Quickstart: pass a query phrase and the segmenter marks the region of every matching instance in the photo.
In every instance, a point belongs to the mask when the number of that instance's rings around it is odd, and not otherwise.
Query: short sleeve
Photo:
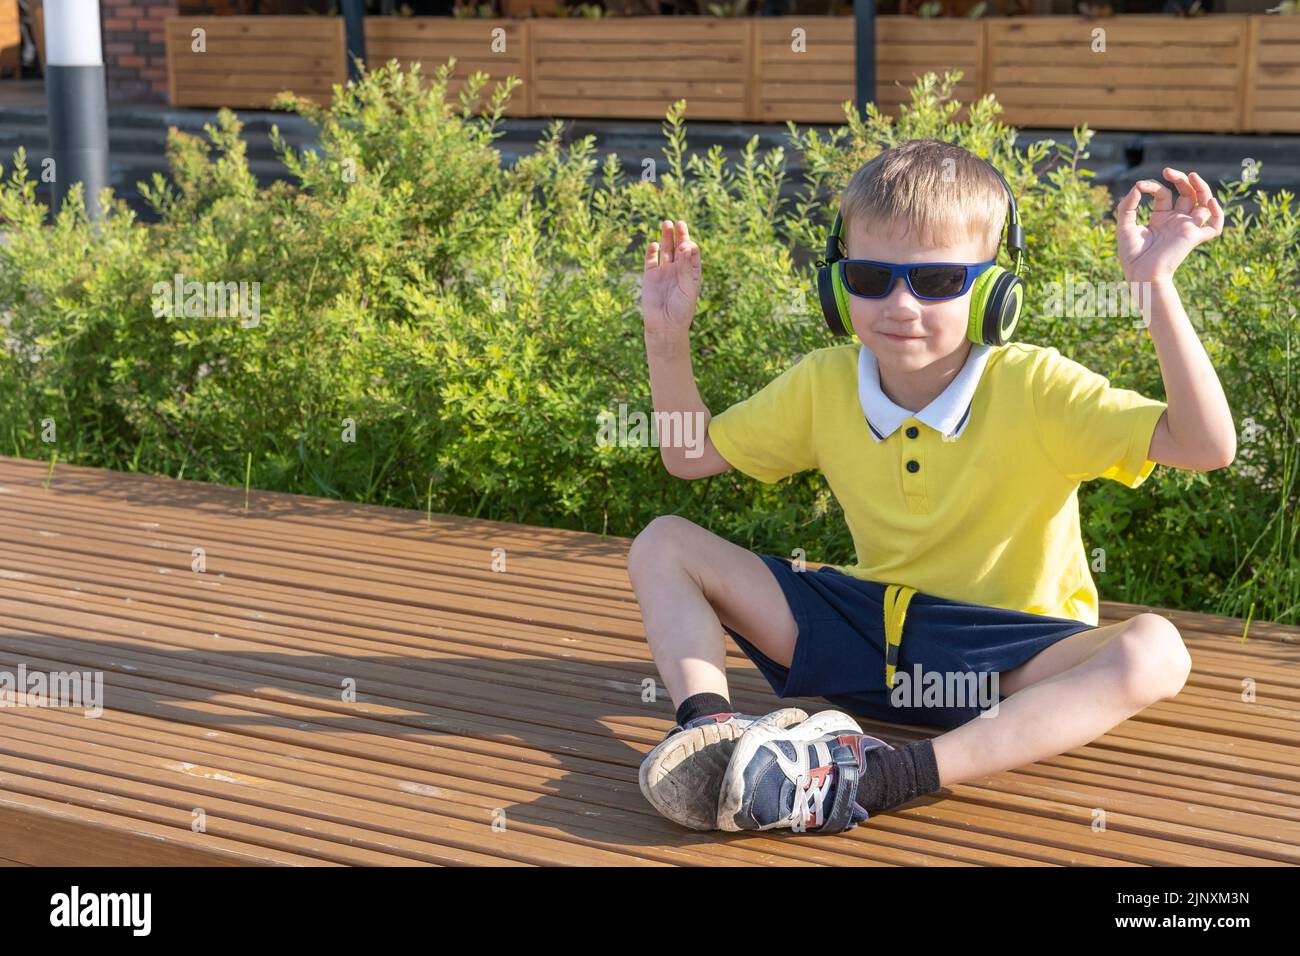
[[[710,419],[708,434],[717,450],[728,463],[746,475],[766,483],[773,483],[791,475],[817,466],[813,433],[813,400],[817,363],[811,356],[805,356],[749,398],[735,404]]]
[[[1151,438],[1168,403],[1143,396],[1134,390],[1112,387],[1107,378],[1060,354],[1054,347],[1044,349],[1032,377],[1031,395],[1039,431],[1050,460],[1067,479],[1081,481],[1107,477],[1135,489],[1149,476],[1156,463],[1147,457]]]

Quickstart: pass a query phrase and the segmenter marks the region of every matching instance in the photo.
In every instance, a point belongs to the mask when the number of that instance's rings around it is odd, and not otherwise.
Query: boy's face
[[[922,300],[914,296],[901,276],[885,298],[869,299],[849,295],[852,326],[860,341],[868,347],[881,365],[904,371],[918,370],[963,349],[968,341],[966,335],[973,287],[960,297],[942,301]],[[858,222],[851,225],[846,238],[847,257],[897,263],[951,262],[968,263],[982,262],[989,258],[984,242],[971,239],[937,247],[920,245],[914,231],[904,237],[907,226],[900,224],[891,232]]]

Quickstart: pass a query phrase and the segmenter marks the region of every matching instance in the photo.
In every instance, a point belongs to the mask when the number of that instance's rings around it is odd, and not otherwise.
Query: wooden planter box
[[[1122,16],[1091,21],[1073,17],[942,19],[888,16],[877,17],[877,105],[894,116],[918,74],[959,69],[964,73],[955,93],[966,104],[992,92],[1003,107],[1002,120],[1015,126],[1239,132],[1300,132],[1300,19],[1274,16],[1214,15],[1204,17]],[[770,18],[641,17],[594,20],[551,18],[481,20],[375,17],[365,19],[369,62],[419,62],[427,75],[453,56],[458,60],[448,88],[455,97],[475,70],[490,74],[484,97],[510,74],[524,81],[513,93],[507,115],[660,119],[675,100],[687,100],[687,119],[839,124],[845,117],[843,103],[854,98],[853,20],[848,17],[797,16]],[[265,106],[280,87],[327,102],[331,83],[343,81],[346,73],[342,20],[334,17],[211,17],[170,19],[166,37],[175,105]],[[189,33],[196,25],[209,27],[207,54],[189,53]],[[1105,52],[1093,52],[1097,29],[1105,31]]]
[[[1300,133],[1300,17],[1250,17],[1249,61],[1243,111],[1243,123],[1246,130],[1269,133]]]
[[[372,70],[395,58],[404,65],[419,63],[423,74],[429,78],[453,56],[457,64],[448,82],[448,94],[455,100],[469,76],[478,70],[488,73],[492,79],[479,94],[485,106],[497,84],[511,74],[526,82],[512,92],[506,115],[516,117],[535,115],[530,98],[532,84],[527,81],[531,74],[529,20],[383,17],[366,17],[365,22],[367,62]]]
[[[332,84],[347,82],[343,18],[336,17],[292,16],[206,16],[167,18],[165,36],[171,104],[179,106],[268,108],[279,91],[290,90],[324,105],[330,103]],[[194,51],[194,30],[204,30],[205,52]]]
[[[1136,15],[1089,21],[1073,18],[996,19],[988,22],[987,69],[981,92],[991,92],[1004,107],[1003,120],[1017,126],[1070,127],[1086,121],[1093,129],[1241,131],[1251,17],[1222,15],[1194,18]],[[1094,31],[1104,30],[1105,52],[1093,52]]]
[[[593,21],[574,19],[486,20],[376,17],[366,19],[368,59],[373,65],[395,57],[404,63],[420,62],[426,74],[455,55],[457,81],[448,87],[457,93],[470,73],[481,69],[498,82],[513,74],[525,82],[513,95],[508,115],[659,119],[677,99],[686,98],[690,119],[825,122],[844,121],[843,101],[853,99],[854,45],[849,17],[712,18],[708,17],[635,17]],[[957,91],[963,98],[974,97],[984,34],[976,23],[881,16],[879,20],[878,102],[896,109],[917,71],[959,67],[967,72]]]
[[[845,119],[844,102],[854,100],[856,55],[852,17],[797,17],[758,18],[750,21],[757,35],[753,68],[758,106],[751,117],[765,122],[842,123]],[[963,102],[976,99],[984,48],[984,32],[979,21],[882,16],[876,19],[876,103],[883,112],[897,116],[899,103],[910,103],[909,89],[918,74],[958,69],[964,73],[954,92]]]

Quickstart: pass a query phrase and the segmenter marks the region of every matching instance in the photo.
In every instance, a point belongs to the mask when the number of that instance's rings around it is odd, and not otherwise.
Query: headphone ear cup
[[[1002,346],[1013,340],[1022,314],[1024,285],[1020,277],[1010,273],[1005,272],[996,279],[986,308],[984,333],[986,342],[991,345]]]
[[[1011,341],[1018,325],[1023,307],[1023,283],[1020,277],[998,266],[994,266],[977,278],[972,293],[967,337],[977,344],[1000,346]]]
[[[818,292],[825,320],[832,334],[838,336],[846,336],[850,334],[847,327],[847,309],[843,307],[843,298],[838,287],[838,270],[834,263],[819,267],[817,274]]]

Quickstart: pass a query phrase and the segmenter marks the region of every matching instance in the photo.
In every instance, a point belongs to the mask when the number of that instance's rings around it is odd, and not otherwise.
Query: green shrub
[[[157,176],[147,191],[161,221],[142,225],[119,200],[96,228],[69,206],[48,226],[22,162],[0,187],[0,296],[8,340],[0,359],[0,399],[14,455],[47,459],[41,422],[55,420],[60,461],[242,484],[249,453],[256,487],[632,536],[657,514],[679,512],[748,547],[787,554],[796,542],[811,560],[852,561],[851,543],[837,506],[816,473],[768,487],[733,473],[694,483],[667,476],[653,447],[604,446],[596,440],[602,412],[652,411],[637,298],[642,252],[663,218],[686,219],[703,250],[704,283],[692,341],[701,394],[715,412],[755,391],[803,353],[826,344],[809,259],[820,251],[834,212],[826,203],[860,164],[894,141],[931,136],[952,140],[995,162],[1016,190],[1030,247],[1028,300],[1038,303],[1070,269],[1099,281],[1120,281],[1107,195],[1079,165],[1092,133],[1079,129],[1044,182],[1033,171],[1049,158],[1047,142],[1019,152],[991,97],[972,104],[964,119],[950,93],[955,76],[922,79],[897,122],[874,112],[825,136],[789,128],[808,174],[802,201],[783,205],[784,149],[759,155],[756,138],[733,164],[718,149],[687,155],[681,103],[665,119],[667,165],[653,181],[625,178],[616,157],[596,158],[592,137],[565,147],[557,120],[534,152],[505,170],[493,145],[512,84],[503,84],[484,106],[485,76],[475,75],[455,103],[445,93],[452,63],[429,79],[391,64],[344,88],[329,110],[286,99],[320,130],[320,152],[297,153],[274,137],[293,182],[260,189],[248,170],[238,120],[226,110],[204,140],[173,132],[168,147],[174,185]],[[1189,311],[1210,316],[1201,333],[1240,424],[1249,416],[1257,426],[1232,468],[1202,475],[1160,468],[1137,492],[1103,481],[1081,488],[1086,545],[1107,550],[1099,585],[1105,598],[1294,621],[1300,597],[1296,555],[1296,392],[1293,371],[1297,225],[1291,195],[1263,196],[1258,216],[1241,216],[1241,185],[1220,195],[1236,205],[1224,236],[1194,253],[1177,277]],[[1151,396],[1164,394],[1148,335],[1126,318],[1081,321],[1030,315],[1022,333]],[[155,313],[155,285],[183,280],[259,284],[257,321]]]

